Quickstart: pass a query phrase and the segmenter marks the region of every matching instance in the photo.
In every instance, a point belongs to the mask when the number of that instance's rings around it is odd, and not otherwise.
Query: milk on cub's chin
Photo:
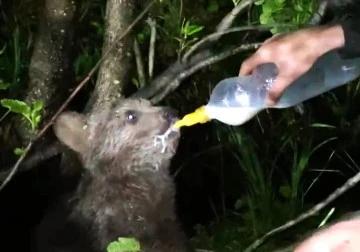
[[[211,119],[215,119],[222,122],[226,124],[235,126],[240,125],[246,122],[255,116],[261,109],[257,108],[245,107],[237,107],[239,108],[233,107],[234,108],[228,107],[221,107],[211,106],[207,105],[205,108],[207,114]]]

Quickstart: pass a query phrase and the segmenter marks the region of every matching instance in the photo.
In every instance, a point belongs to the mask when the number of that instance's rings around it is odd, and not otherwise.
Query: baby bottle
[[[199,123],[205,123],[213,119],[217,120],[229,125],[241,125],[252,118],[263,109],[270,108],[276,108],[280,109],[295,106],[309,99],[320,95],[342,85],[346,84],[360,76],[360,58],[346,59],[342,59],[336,50],[333,50],[320,57],[313,65],[311,69],[301,76],[288,86],[277,103],[269,108],[266,104],[265,99],[267,93],[275,81],[278,73],[278,69],[274,63],[269,63],[260,65],[255,69],[251,75],[227,78],[219,82],[212,91],[210,98],[207,104],[200,107],[193,112],[185,116],[180,120],[175,123],[173,127],[178,128],[185,126],[190,126]]]

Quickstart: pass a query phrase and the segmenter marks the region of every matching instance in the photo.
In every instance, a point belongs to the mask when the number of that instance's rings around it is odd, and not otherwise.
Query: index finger
[[[262,62],[261,58],[257,52],[250,57],[244,61],[243,62],[240,69],[239,74],[240,75],[247,75],[251,73],[255,67],[262,63]]]
[[[290,85],[292,80],[289,78],[279,75],[278,75],[275,80],[274,84],[273,85],[267,94],[266,100],[266,104],[269,106],[273,106],[274,105],[278,102],[281,97],[282,94],[286,88]]]

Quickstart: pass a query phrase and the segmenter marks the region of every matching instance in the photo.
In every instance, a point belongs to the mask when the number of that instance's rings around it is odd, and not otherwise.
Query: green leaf
[[[259,6],[263,4],[265,0],[259,0],[254,3],[254,4]]]
[[[204,28],[203,26],[192,25],[188,26],[188,28],[187,35],[189,36],[199,32],[200,31]]]
[[[25,116],[29,117],[31,112],[31,110],[30,108],[25,102],[17,100],[7,99],[2,99],[1,101],[1,105],[6,108],[15,113],[19,113],[24,115]]]
[[[236,200],[235,205],[235,210],[238,210],[242,208],[244,204],[244,203],[241,199],[237,199],[239,200]]]
[[[194,34],[199,32],[200,31],[204,28],[203,26],[193,25],[192,26],[188,20],[185,24],[185,25],[182,29],[181,33],[184,34],[184,37],[190,36]]]
[[[139,42],[143,42],[145,39],[145,35],[143,33],[139,33],[137,36],[137,38]]]
[[[40,111],[43,107],[43,102],[39,100],[40,101],[35,101],[33,105],[33,109],[36,111]]]
[[[126,238],[122,237],[124,238],[118,238],[118,240],[110,243],[107,248],[107,252],[140,252],[140,244],[136,239],[132,238]]]
[[[24,153],[24,149],[20,148],[15,148],[14,151],[15,154],[20,156],[21,155],[25,154]]]
[[[284,185],[280,187],[279,190],[280,194],[284,197],[286,198],[290,198],[291,194],[291,189],[289,185]]]
[[[274,9],[274,5],[272,5],[265,3],[267,4],[262,5],[263,14],[271,15],[273,12],[275,8]]]
[[[10,84],[2,82],[2,80],[0,80],[0,90],[7,90],[9,88]]]
[[[212,0],[212,2],[211,0],[207,9],[207,11],[212,12],[217,12],[219,8],[218,2],[214,0]]]
[[[138,89],[140,84],[139,82],[136,78],[132,78],[132,82]]]
[[[296,4],[294,7],[294,9],[298,12],[303,12],[304,10],[303,6],[299,5],[301,4]]]
[[[37,126],[40,122],[41,120],[41,115],[37,115],[34,120],[34,121]]]

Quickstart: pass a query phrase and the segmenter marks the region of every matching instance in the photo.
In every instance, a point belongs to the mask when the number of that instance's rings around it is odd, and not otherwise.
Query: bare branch
[[[133,46],[135,58],[136,63],[137,67],[137,71],[139,80],[140,87],[141,87],[145,86],[146,82],[145,74],[144,69],[143,61],[141,53],[137,39],[135,37],[134,41]]]
[[[214,54],[209,50],[204,50],[199,53],[193,56],[185,62],[183,61],[176,61],[160,75],[153,80],[150,85],[145,86],[144,88],[140,89],[135,93],[130,96],[133,98],[145,98],[150,99],[163,89],[170,83],[176,79],[178,75],[190,68],[199,62],[212,56]]]
[[[20,157],[14,166],[14,167],[6,177],[5,179],[2,183],[0,187],[0,191],[7,185],[18,170],[18,167],[19,169],[21,163],[24,159],[26,155],[30,150],[34,142],[32,141],[31,141],[24,150],[24,154]]]
[[[234,20],[239,14],[241,12],[246,9],[249,5],[253,4],[256,0],[242,0],[235,6],[231,12],[227,14],[219,24],[216,29],[217,33],[218,32],[228,29],[232,24]]]
[[[10,110],[6,111],[2,116],[1,115],[0,122],[12,111]]]
[[[143,88],[138,90],[134,95],[130,96],[134,98],[140,97],[150,99],[167,86],[168,84],[173,82],[174,87],[180,86],[177,82],[184,78],[178,77],[181,73],[186,71],[195,65],[204,60],[212,56],[214,54],[208,49],[204,49],[204,50],[193,56],[182,61],[177,61],[174,63],[159,76],[153,80],[150,84]],[[229,28],[233,22],[235,18],[241,11],[245,10],[248,5],[256,1],[254,0],[243,0],[237,4],[229,14],[224,17],[224,18],[217,27],[216,31],[220,32]],[[218,40],[221,36],[219,35],[207,40],[208,46]],[[163,95],[159,95],[158,97],[163,97]]]
[[[150,17],[147,21],[151,29],[150,41],[149,52],[149,68],[148,72],[149,76],[149,80],[152,80],[153,76],[154,60],[155,49],[156,33],[156,20],[150,19]]]
[[[289,25],[270,25],[272,26],[266,25],[250,25],[248,26],[247,26],[232,28],[218,32],[215,32],[206,36],[196,43],[187,51],[183,57],[183,60],[186,61],[194,52],[195,51],[207,42],[219,37],[219,35],[229,34],[229,33],[245,31],[249,30],[253,30],[262,31],[269,30],[275,27],[289,27]]]
[[[256,43],[252,44],[247,44],[232,48],[214,56],[209,57],[202,60],[198,62],[194,65],[193,66],[177,75],[172,81],[168,83],[164,90],[163,90],[151,99],[152,103],[157,103],[163,99],[166,96],[177,88],[182,80],[191,75],[197,71],[207,66],[215,63],[226,58],[241,52],[254,49],[257,49],[263,43]]]
[[[318,10],[315,12],[313,16],[309,22],[310,25],[315,25],[320,23],[326,11],[328,5],[328,1],[326,0],[321,0],[319,6]]]
[[[55,143],[48,146],[44,149],[31,154],[31,156],[23,161],[18,171],[18,172],[22,172],[27,171],[31,169],[40,163],[61,153],[62,150],[61,145],[59,142],[55,142]],[[0,181],[4,181],[10,173],[11,171],[10,166],[8,169],[4,169],[5,171],[0,172]]]
[[[245,252],[249,252],[253,251],[270,237],[287,229],[314,215],[316,214],[341,195],[346,192],[360,182],[360,172],[354,176],[347,181],[340,187],[337,189],[324,200],[315,205],[315,206],[304,213],[300,215],[296,218],[287,222],[283,225],[270,231],[262,237],[258,239],[245,249]]]
[[[34,142],[44,135],[47,130],[54,122],[57,117],[62,113],[65,108],[76,95],[85,85],[95,73],[104,59],[105,59],[110,52],[117,43],[115,43],[109,48],[109,50],[105,52],[101,58],[81,83],[74,90],[68,98],[57,111],[51,119],[29,143],[25,149],[25,154],[20,157],[12,169],[10,173],[1,185],[0,188],[0,192],[4,188],[16,173],[25,157],[31,148]],[[115,40],[117,42],[123,39],[131,30],[143,17],[147,13],[150,8],[156,1],[152,1],[122,34]]]

